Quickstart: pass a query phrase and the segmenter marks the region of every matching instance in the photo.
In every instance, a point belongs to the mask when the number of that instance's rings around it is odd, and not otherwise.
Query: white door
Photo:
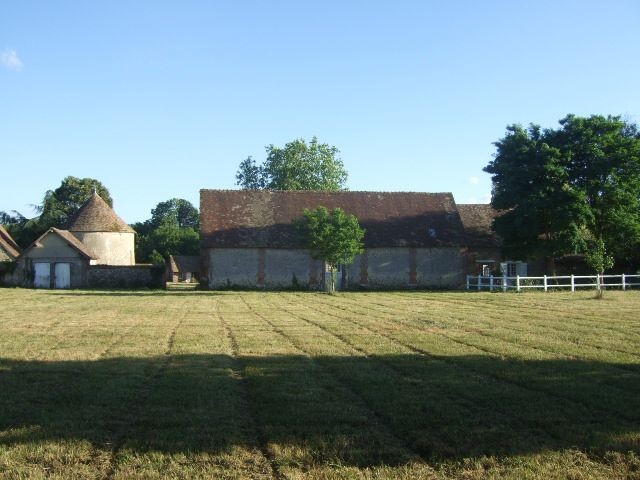
[[[50,288],[50,263],[38,262],[34,264],[34,288]]]
[[[55,272],[54,283],[56,289],[63,289],[70,288],[70,263],[55,263]]]

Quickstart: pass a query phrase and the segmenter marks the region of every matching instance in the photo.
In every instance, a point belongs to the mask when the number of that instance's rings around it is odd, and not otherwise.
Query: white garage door
[[[54,284],[56,289],[63,289],[70,288],[70,263],[55,263],[55,271]]]
[[[39,288],[50,288],[50,263],[38,262],[34,264],[34,287]]]

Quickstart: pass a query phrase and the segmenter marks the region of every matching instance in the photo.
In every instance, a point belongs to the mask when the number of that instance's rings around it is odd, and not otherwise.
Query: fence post
[[[469,290],[470,288],[470,275],[467,275],[466,278],[466,290]]]
[[[483,278],[479,275],[478,274],[476,281],[476,288],[478,291],[481,290],[481,278]]]
[[[601,287],[600,282],[600,275],[601,274],[597,273],[596,278],[596,286],[598,291],[600,291]]]
[[[507,290],[507,279],[506,274],[503,274],[502,281],[502,288],[503,292],[506,292]]]
[[[544,291],[547,292],[548,290],[547,275],[544,275],[543,279]]]
[[[621,281],[622,285],[622,290],[625,291],[626,289],[625,280],[625,276],[624,272],[621,276],[622,282]]]
[[[520,276],[518,275],[516,275],[516,291],[519,292],[520,292]]]
[[[490,292],[492,292],[494,287],[494,279],[492,275],[490,277]]]
[[[571,292],[575,292],[575,283],[574,274],[571,274]]]

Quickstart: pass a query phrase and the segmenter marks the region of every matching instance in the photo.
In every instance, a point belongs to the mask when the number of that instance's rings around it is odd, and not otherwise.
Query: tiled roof
[[[67,230],[74,232],[112,232],[135,233],[133,229],[122,220],[104,200],[95,192],[92,197],[86,202],[70,220],[67,225]]]
[[[467,237],[467,242],[470,247],[497,247],[501,245],[501,241],[497,235],[492,229],[493,220],[499,215],[499,211],[492,208],[490,204],[458,204],[457,206]]]
[[[0,224],[0,248],[5,251],[10,258],[14,259],[20,255],[21,251],[20,247],[16,243],[5,228]]]
[[[292,222],[302,217],[304,209],[314,209],[321,206],[331,209],[338,207],[357,217],[362,227],[366,229],[364,241],[366,247],[391,247],[406,246],[425,247],[448,246],[464,246],[464,231],[452,193],[383,192],[341,191],[336,192],[318,191],[219,190],[200,190],[202,247],[251,247],[296,248],[302,247]]]
[[[169,260],[172,272],[200,272],[200,256],[180,255],[170,255]]]
[[[86,258],[93,260],[97,259],[97,256],[84,244],[70,232],[66,230],[58,229],[53,227],[48,230],[24,250],[23,254],[25,254],[33,248],[40,245],[42,240],[47,236],[53,233],[59,236],[63,239],[73,248]]]

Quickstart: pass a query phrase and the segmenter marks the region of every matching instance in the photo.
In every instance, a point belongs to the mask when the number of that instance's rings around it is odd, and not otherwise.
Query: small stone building
[[[177,282],[195,283],[199,281],[200,275],[200,256],[182,255],[170,255],[167,264],[167,270],[166,275],[167,281],[176,283]]]
[[[312,259],[308,250],[302,245],[292,222],[302,218],[304,209],[314,209],[321,206],[331,209],[338,207],[355,216],[366,231],[364,239],[365,250],[352,264],[341,267],[337,288],[460,288],[465,281],[466,267],[465,233],[452,193],[317,191],[218,190],[200,190],[202,280],[211,288],[238,287],[280,288],[294,287],[322,288],[326,269],[323,263]]]
[[[28,247],[18,259],[18,272],[22,274],[25,284],[38,288],[79,288],[87,285],[88,279],[88,266],[96,264],[97,258],[87,247],[68,231],[55,228],[51,228]]]
[[[102,286],[106,287],[145,286],[149,283],[161,284],[161,275],[154,275],[149,266],[136,266],[134,250],[134,230],[125,223],[98,194],[94,193],[68,222],[67,229],[51,228],[26,249],[17,259],[16,278],[13,283],[40,288],[80,288],[90,286]]]

